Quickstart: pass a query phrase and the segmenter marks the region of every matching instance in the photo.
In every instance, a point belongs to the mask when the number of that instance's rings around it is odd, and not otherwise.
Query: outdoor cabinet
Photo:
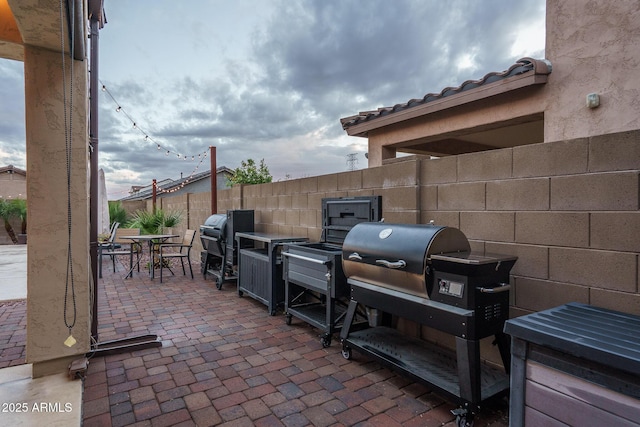
[[[239,296],[247,295],[267,305],[270,314],[275,316],[277,307],[284,304],[284,282],[282,274],[282,245],[286,243],[307,241],[307,237],[296,237],[257,232],[237,232],[235,236],[239,250],[238,263],[238,276],[237,287]]]
[[[510,404],[510,426],[640,426],[640,317],[577,303],[571,303],[556,308],[508,320],[504,331],[512,336]]]

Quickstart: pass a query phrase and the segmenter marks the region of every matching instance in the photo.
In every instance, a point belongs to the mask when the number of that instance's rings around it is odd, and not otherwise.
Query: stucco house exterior
[[[640,128],[640,106],[637,101],[640,89],[638,44],[639,4],[629,0],[612,3],[603,1],[585,2],[548,0],[546,4],[546,35],[545,58],[522,58],[506,70],[493,72],[477,80],[471,80],[411,100],[395,100],[400,103],[340,119],[347,135],[367,138],[369,166],[381,166],[385,160],[395,158],[397,153],[427,154],[438,156],[458,154],[537,143],[588,137]]]
[[[9,199],[21,198],[26,200],[26,186],[27,172],[12,165],[8,165],[0,168],[0,198]]]

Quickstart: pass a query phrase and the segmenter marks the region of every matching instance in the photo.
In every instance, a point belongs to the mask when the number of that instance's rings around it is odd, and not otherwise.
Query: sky
[[[340,118],[404,102],[497,71],[504,71],[522,57],[544,58],[545,37],[545,0],[366,0],[201,0],[197,2],[158,0],[104,0],[107,22],[99,34],[99,80],[106,90],[99,94],[99,166],[104,169],[110,200],[126,197],[131,185],[149,185],[152,180],[175,179],[210,169],[209,146],[216,146],[217,165],[235,169],[246,159],[264,160],[275,181],[348,171],[347,156],[355,153],[355,168],[367,168],[367,138],[349,137],[342,128]],[[0,166],[11,164],[26,169],[24,114],[24,79],[22,62],[0,59]]]

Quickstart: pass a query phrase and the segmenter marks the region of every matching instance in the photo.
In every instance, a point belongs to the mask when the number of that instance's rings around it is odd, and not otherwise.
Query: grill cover
[[[470,252],[470,246],[466,236],[458,229],[444,226],[378,223],[368,222],[355,225],[345,238],[343,248],[343,267],[346,277],[350,280],[357,280],[421,297],[428,298],[428,291],[431,287],[430,279],[427,268],[431,255],[435,254],[459,252]]]
[[[214,237],[221,240],[224,240],[226,236],[227,215],[223,214],[214,214],[209,216],[205,222],[200,228],[200,232],[201,236],[205,236]]]

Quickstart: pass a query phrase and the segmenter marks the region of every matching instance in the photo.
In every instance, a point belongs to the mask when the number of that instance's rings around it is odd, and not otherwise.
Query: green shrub
[[[150,212],[143,210],[139,210],[134,213],[133,216],[126,226],[129,228],[139,228],[142,234],[158,234],[162,233],[164,228],[174,227],[179,224],[182,218],[182,212],[166,212],[161,209],[158,209],[154,212]]]
[[[110,225],[113,225],[113,223],[117,222],[121,224],[127,224],[128,216],[126,211],[122,205],[121,201],[109,201],[108,204],[109,211]]]

